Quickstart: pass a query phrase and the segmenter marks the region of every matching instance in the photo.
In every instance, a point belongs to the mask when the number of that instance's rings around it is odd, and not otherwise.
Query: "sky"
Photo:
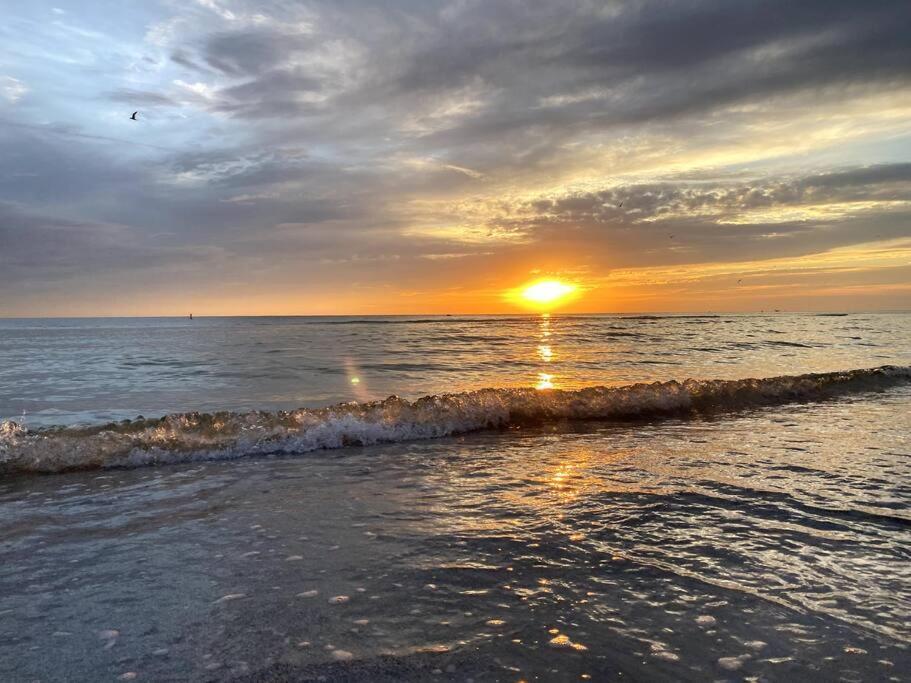
[[[911,309],[911,4],[906,0],[709,0],[549,1],[525,0],[335,0],[320,2],[285,0],[32,0],[7,4],[0,28],[0,316],[460,313],[520,312],[522,303],[509,293],[537,280],[555,279],[577,288],[567,312],[818,310]]]

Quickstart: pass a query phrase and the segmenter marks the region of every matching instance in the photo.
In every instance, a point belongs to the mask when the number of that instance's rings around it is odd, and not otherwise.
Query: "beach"
[[[120,680],[475,680],[902,680],[911,665],[911,514],[911,348],[911,314],[816,315],[786,314],[686,316],[453,316],[449,317],[0,320],[0,678],[13,681]]]
[[[447,681],[466,683],[659,682],[901,682],[911,672],[911,3],[756,0],[567,2],[217,0],[59,3],[38,1],[4,5],[0,71],[0,683]]]

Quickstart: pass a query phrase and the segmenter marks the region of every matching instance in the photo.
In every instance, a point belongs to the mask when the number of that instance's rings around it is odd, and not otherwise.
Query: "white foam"
[[[413,402],[396,397],[369,403],[347,403],[328,408],[275,412],[172,414],[160,419],[142,419],[96,427],[43,429],[31,432],[13,421],[0,422],[0,472],[58,472],[63,470],[137,466],[203,460],[228,460],[251,455],[308,453],[317,450],[434,438],[486,429],[573,419],[619,419],[681,414],[702,410],[728,410],[800,400],[814,400],[851,392],[873,390],[911,381],[911,367],[886,366],[872,369],[758,379],[669,381],[616,387],[594,387],[576,390],[492,389],[424,397]]]
[[[240,593],[234,594],[229,594],[222,597],[216,600],[213,604],[218,604],[235,600],[241,599],[246,597],[246,594]]]

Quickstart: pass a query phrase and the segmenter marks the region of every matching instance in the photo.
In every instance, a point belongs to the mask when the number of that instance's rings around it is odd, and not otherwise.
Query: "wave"
[[[593,387],[576,390],[495,389],[429,396],[412,401],[393,396],[382,401],[340,404],[329,408],[271,412],[176,413],[157,419],[138,419],[90,427],[56,427],[31,431],[12,421],[0,422],[0,473],[51,473],[69,470],[136,466],[204,460],[230,459],[259,454],[299,454],[317,450],[434,438],[483,430],[567,420],[636,419],[730,410],[828,398],[854,392],[879,390],[911,381],[911,366],[884,366],[876,368],[758,379],[669,381],[614,387]]]

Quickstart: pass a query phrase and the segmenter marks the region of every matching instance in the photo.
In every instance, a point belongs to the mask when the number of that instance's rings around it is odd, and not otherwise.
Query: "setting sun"
[[[544,280],[532,284],[522,289],[521,296],[524,301],[537,305],[554,305],[565,299],[577,290],[576,286],[555,280]]]
[[[0,611],[0,681],[310,680],[587,679],[900,680],[911,662],[911,343],[911,0],[423,0],[0,0],[0,523]],[[849,520],[851,536],[813,532]]]

